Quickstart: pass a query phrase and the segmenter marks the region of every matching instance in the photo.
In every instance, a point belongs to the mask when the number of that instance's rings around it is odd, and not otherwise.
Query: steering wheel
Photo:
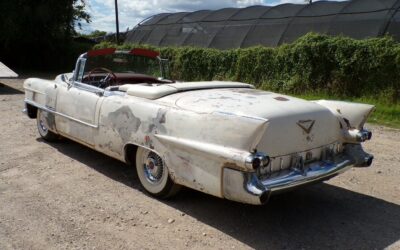
[[[103,67],[99,67],[92,69],[89,73],[87,77],[90,83],[95,81],[95,79],[93,75],[95,73],[109,73],[102,79],[101,79],[99,84],[97,87],[101,88],[105,88],[109,86],[118,85],[118,79],[116,75],[109,69]]]

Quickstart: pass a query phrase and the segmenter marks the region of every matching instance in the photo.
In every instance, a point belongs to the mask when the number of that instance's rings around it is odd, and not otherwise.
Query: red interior
[[[146,49],[135,48],[130,51],[131,54],[136,55],[148,57],[153,58],[157,58],[155,57],[159,56],[159,52],[154,51]]]
[[[107,48],[105,49],[91,50],[87,52],[87,56],[89,57],[105,55],[113,54],[116,50],[115,48]]]

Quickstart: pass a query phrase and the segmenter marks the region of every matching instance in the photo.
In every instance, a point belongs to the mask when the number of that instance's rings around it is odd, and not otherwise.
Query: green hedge
[[[163,58],[169,58],[171,62],[171,77],[175,79],[190,81],[205,80],[229,80],[247,82],[264,89],[292,94],[314,94],[321,93],[341,97],[370,97],[377,98],[387,103],[394,103],[399,101],[400,95],[400,44],[389,37],[359,40],[343,37],[334,37],[310,33],[290,44],[286,44],[276,48],[263,47],[259,46],[244,49],[222,50],[204,48],[184,47],[168,47],[156,48],[149,46],[125,44],[118,47],[122,49],[129,49],[135,47],[144,47],[159,50]],[[113,47],[112,43],[103,43],[95,46],[95,48]]]

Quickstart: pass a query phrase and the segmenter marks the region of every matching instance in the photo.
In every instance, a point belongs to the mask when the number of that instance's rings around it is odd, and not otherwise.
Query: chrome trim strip
[[[36,107],[47,112],[53,113],[53,114],[61,116],[68,119],[82,124],[93,128],[97,128],[100,126],[92,124],[80,120],[64,114],[57,112],[52,109],[48,107],[44,106],[41,105],[31,101],[27,99],[23,100],[28,104]]]
[[[24,87],[24,89],[30,91],[41,94],[45,95],[45,93],[40,91],[38,91],[28,87]]]
[[[102,95],[105,91],[106,90],[87,84],[83,83],[76,81],[75,81],[73,86],[78,89],[81,90],[87,91],[91,93],[93,93],[97,95]]]

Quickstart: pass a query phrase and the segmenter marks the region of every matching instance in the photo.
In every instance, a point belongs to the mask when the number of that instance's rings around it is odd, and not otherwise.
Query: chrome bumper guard
[[[373,156],[364,152],[361,145],[355,144],[353,145],[347,145],[345,150],[342,154],[335,156],[331,161],[318,161],[305,165],[303,169],[292,168],[287,170],[278,172],[266,177],[260,177],[254,172],[249,173],[227,168],[224,169],[223,178],[223,187],[224,197],[231,200],[257,205],[266,203],[272,193],[288,190],[300,186],[329,179],[338,175],[353,167],[365,167],[372,164]]]

